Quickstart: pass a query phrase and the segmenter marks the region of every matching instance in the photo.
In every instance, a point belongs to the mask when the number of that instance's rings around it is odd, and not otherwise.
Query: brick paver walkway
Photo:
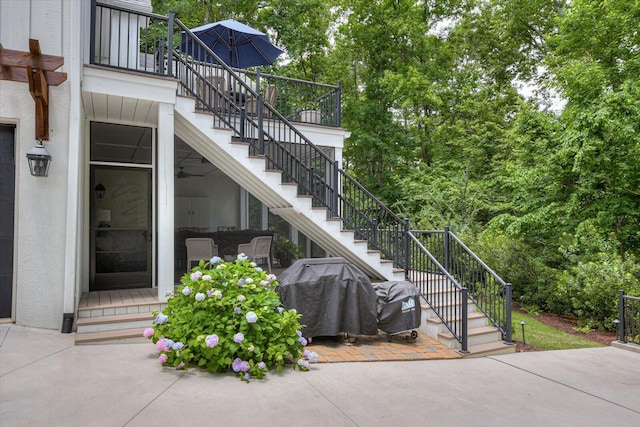
[[[461,354],[455,350],[450,349],[420,332],[415,342],[407,341],[408,333],[393,335],[390,342],[387,333],[380,332],[377,336],[355,336],[355,343],[344,343],[342,337],[315,337],[307,347],[310,350],[316,352],[319,356],[319,362],[344,362],[420,360],[453,359],[462,358]]]

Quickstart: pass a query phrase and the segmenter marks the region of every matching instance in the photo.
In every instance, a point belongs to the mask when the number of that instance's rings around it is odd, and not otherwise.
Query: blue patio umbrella
[[[271,65],[283,51],[271,43],[266,34],[232,19],[207,24],[192,29],[191,32],[205,44],[229,66],[237,68],[246,68],[261,65]],[[211,58],[199,44],[192,40],[183,32],[181,36],[180,50],[200,61],[212,62]]]

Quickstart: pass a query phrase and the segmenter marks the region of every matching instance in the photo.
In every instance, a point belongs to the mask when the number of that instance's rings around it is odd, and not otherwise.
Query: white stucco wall
[[[16,123],[16,192],[14,274],[16,283],[15,304],[15,320],[17,324],[38,327],[56,329],[62,325],[63,309],[67,187],[69,123],[70,93],[68,81],[57,87],[49,87],[49,126],[50,140],[43,143],[53,158],[48,178],[31,177],[25,154],[35,143],[35,104],[30,94],[27,83],[0,81],[0,123]],[[1,0],[0,5],[0,42],[6,49],[29,51],[29,38],[38,39],[43,54],[69,57],[68,38],[62,33],[69,28],[69,18],[72,2],[61,0]],[[67,71],[63,66],[59,71]]]

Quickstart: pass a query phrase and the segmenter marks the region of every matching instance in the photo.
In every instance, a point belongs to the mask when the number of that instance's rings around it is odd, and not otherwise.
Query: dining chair
[[[187,250],[187,272],[191,271],[191,263],[195,261],[199,263],[200,260],[208,261],[213,257],[218,255],[218,248],[213,239],[209,238],[188,238],[184,240]]]
[[[200,81],[200,97],[205,107],[208,106],[215,110],[225,110],[224,95],[226,90],[224,77],[213,75],[213,76],[206,77],[210,84]]]
[[[260,236],[254,238],[248,243],[239,244],[237,247],[238,254],[244,253],[250,261],[258,262],[256,260],[267,259],[268,271],[271,272],[271,261],[270,250],[273,237],[271,236]]]
[[[267,87],[265,94],[264,100],[266,104],[269,104],[273,108],[275,108],[276,103],[279,90],[277,86],[272,84]],[[257,98],[250,98],[245,102],[245,106],[247,114],[252,115],[257,115]],[[270,112],[267,110],[264,111],[265,116],[270,116]]]

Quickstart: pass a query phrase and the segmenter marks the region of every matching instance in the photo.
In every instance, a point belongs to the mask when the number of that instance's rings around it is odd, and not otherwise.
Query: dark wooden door
[[[0,318],[11,318],[13,286],[13,264],[14,230],[15,184],[15,126],[0,125]]]

